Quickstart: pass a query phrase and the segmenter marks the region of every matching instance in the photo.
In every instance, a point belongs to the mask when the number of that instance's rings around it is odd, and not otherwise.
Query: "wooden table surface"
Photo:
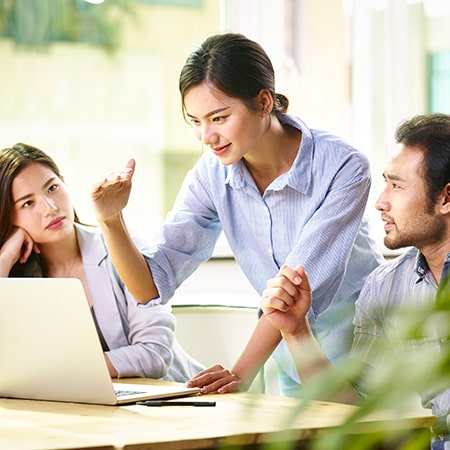
[[[216,407],[193,407],[187,406],[149,407],[138,405],[108,406],[10,399],[0,399],[0,449],[14,450],[89,449],[142,450],[146,449],[171,450],[214,448],[224,445],[255,445],[269,442],[311,439],[328,429],[341,425],[355,410],[354,406],[324,402],[310,402],[300,414],[294,412],[303,404],[297,399],[246,393],[201,396],[201,400],[216,400]],[[386,428],[407,429],[427,428],[435,422],[429,411],[416,405],[406,414],[399,415],[389,412],[379,412],[360,421],[352,433],[366,433]],[[155,381],[146,379],[131,379],[126,381],[142,383],[150,383]]]

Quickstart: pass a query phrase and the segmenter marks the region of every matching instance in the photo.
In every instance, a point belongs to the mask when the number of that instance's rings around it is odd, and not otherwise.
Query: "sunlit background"
[[[85,222],[95,222],[90,206],[89,191],[93,180],[122,165],[131,157],[138,160],[133,192],[125,213],[129,223],[150,235],[164,219],[186,172],[200,155],[201,147],[182,118],[178,86],[178,75],[188,54],[208,35],[225,31],[239,31],[260,42],[271,57],[276,70],[277,90],[290,98],[290,112],[299,115],[311,126],[325,128],[346,138],[371,158],[374,183],[368,210],[377,239],[381,242],[382,228],[372,203],[382,188],[382,173],[392,141],[393,131],[399,121],[415,114],[435,111],[450,113],[450,0],[160,0],[0,0],[0,148],[10,146],[19,141],[38,146],[52,155],[61,166],[79,214]]]
[[[276,72],[277,91],[289,97],[291,113],[299,115],[311,126],[327,129],[346,138],[370,157],[373,177],[373,186],[367,209],[374,235],[387,257],[393,254],[382,246],[383,227],[373,203],[383,187],[382,174],[392,145],[394,129],[400,121],[418,113],[439,112],[450,113],[450,0],[89,0],[0,0],[0,149],[22,141],[48,151],[58,163],[71,192],[79,216],[84,222],[95,223],[90,204],[90,188],[93,180],[135,158],[137,162],[132,195],[124,214],[129,224],[150,236],[162,222],[171,207],[185,174],[201,154],[202,149],[182,117],[178,83],[179,73],[189,53],[209,35],[226,31],[241,32],[261,43],[273,61]],[[203,266],[180,287],[171,303],[197,302],[258,306],[259,298],[230,257],[225,240],[220,239],[213,259]],[[380,391],[387,393],[390,405],[395,385],[402,392],[405,380],[413,375],[423,383],[440,372],[425,358],[420,370],[402,376],[399,369],[393,379],[381,380]],[[279,392],[273,375],[265,380],[267,392]],[[442,372],[448,378],[448,364]],[[323,448],[331,448],[329,439]]]

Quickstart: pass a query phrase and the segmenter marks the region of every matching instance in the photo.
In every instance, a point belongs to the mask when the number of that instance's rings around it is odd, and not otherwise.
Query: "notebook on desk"
[[[151,385],[113,383],[110,377],[93,319],[81,282],[77,279],[33,278],[0,278],[0,397],[114,405],[130,403],[142,400],[188,396],[198,393],[199,389],[186,387],[182,384],[165,385],[161,384]]]

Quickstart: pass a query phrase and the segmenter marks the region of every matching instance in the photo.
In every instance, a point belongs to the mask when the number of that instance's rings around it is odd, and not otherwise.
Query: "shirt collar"
[[[450,263],[450,252],[448,253],[447,254],[444,261],[444,265],[447,265],[447,268]]]
[[[294,127],[302,132],[302,139],[300,147],[296,157],[289,171],[277,178],[271,185],[271,190],[280,190],[287,186],[306,194],[310,185],[311,175],[311,170],[314,147],[314,142],[312,134],[310,130],[302,120],[296,117],[286,114],[278,113],[277,117],[283,125],[288,125]],[[225,183],[236,189],[242,188],[247,184],[254,183],[242,159],[236,163],[231,165],[226,176]]]
[[[418,250],[417,250],[415,266],[415,272],[417,273],[418,277],[417,281],[415,282],[417,283],[423,280],[428,272],[429,272],[429,268],[425,258],[423,254]]]
[[[441,276],[441,282],[443,282],[446,278],[450,277],[450,251],[446,256],[444,262],[444,264]]]
[[[418,277],[417,283],[423,280],[426,274],[430,272],[427,262],[423,254],[418,250],[417,251],[415,266],[415,272],[417,273]],[[441,279],[444,279],[445,277],[450,275],[450,251],[446,256],[444,261],[444,265]]]
[[[108,255],[106,246],[103,241],[102,235],[99,231],[98,227],[88,226],[77,223],[74,224],[76,230],[78,242],[84,263],[95,265],[99,265]]]

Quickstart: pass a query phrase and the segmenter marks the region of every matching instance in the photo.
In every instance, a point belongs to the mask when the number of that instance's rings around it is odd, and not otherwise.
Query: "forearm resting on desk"
[[[279,331],[272,327],[268,321],[262,317],[258,322],[254,331],[249,341],[244,350],[231,370],[226,369],[222,366],[218,364],[211,367],[201,372],[195,376],[188,382],[188,386],[193,387],[200,387],[204,394],[213,392],[226,393],[248,390],[255,377],[277,345],[281,338]]]
[[[280,332],[270,324],[263,314],[257,324],[244,350],[232,368],[232,372],[236,374],[242,381],[244,389],[248,390],[254,379],[281,340]]]

